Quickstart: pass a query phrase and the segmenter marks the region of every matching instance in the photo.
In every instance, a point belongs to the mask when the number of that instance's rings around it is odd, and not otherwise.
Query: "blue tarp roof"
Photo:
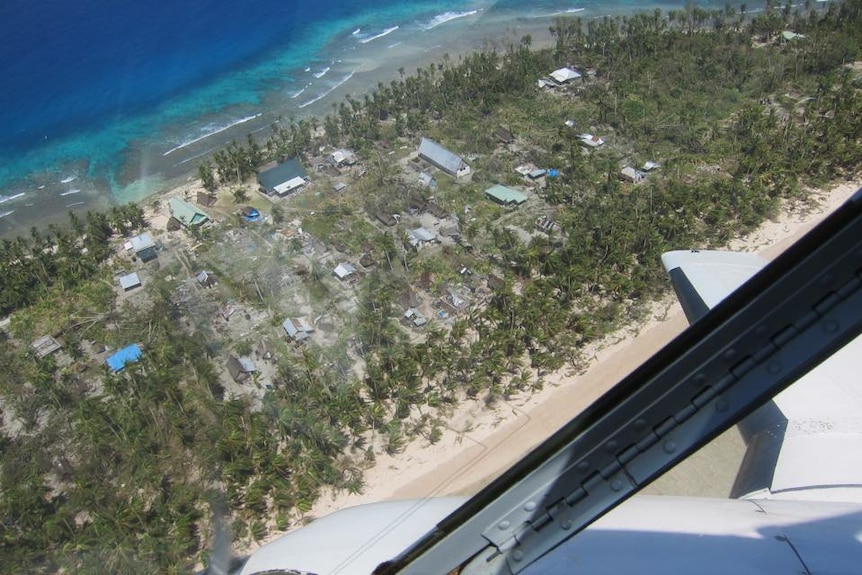
[[[106,359],[106,364],[110,367],[112,371],[117,372],[123,369],[127,363],[135,362],[141,357],[142,352],[140,348],[137,344],[133,344],[121,349]]]

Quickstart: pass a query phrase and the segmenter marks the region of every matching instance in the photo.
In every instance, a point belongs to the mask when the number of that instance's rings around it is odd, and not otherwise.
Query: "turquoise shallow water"
[[[587,18],[657,6],[653,3],[541,0],[534,2],[471,0],[370,1],[344,0],[250,0],[240,3],[194,0],[178,3],[166,0],[108,3],[91,0],[37,3],[11,0],[0,6],[0,40],[4,53],[17,56],[0,60],[0,74],[7,88],[0,93],[0,235],[23,229],[69,210],[85,210],[142,198],[166,185],[165,181],[194,170],[201,157],[228,141],[265,128],[280,116],[323,114],[347,91],[361,91],[380,80],[396,76],[399,64],[420,62],[441,54],[458,38],[494,33],[493,23],[515,21],[526,27],[563,14]],[[681,2],[662,5],[666,8],[681,7]]]

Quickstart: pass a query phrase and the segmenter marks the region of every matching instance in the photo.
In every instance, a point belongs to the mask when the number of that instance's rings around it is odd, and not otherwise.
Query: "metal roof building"
[[[485,191],[486,196],[498,203],[504,205],[519,205],[525,202],[529,198],[521,192],[501,185],[495,185]]]
[[[559,84],[564,84],[570,81],[581,77],[581,74],[577,71],[567,67],[565,67],[554,71],[550,74],[551,78]]]
[[[356,269],[349,263],[339,263],[334,270],[334,274],[339,278],[337,279],[343,280],[351,276],[356,273]]]
[[[146,232],[139,235],[132,237],[129,241],[133,250],[138,258],[143,262],[147,262],[157,258],[157,254],[154,240],[149,232]]]
[[[178,221],[183,225],[187,227],[193,227],[202,224],[211,219],[206,213],[189,203],[178,197],[172,197],[169,202],[169,209],[172,217]]]
[[[229,372],[234,381],[241,382],[249,378],[251,374],[257,372],[257,368],[255,363],[251,358],[245,357],[237,357],[232,355],[228,357],[227,366]]]
[[[137,273],[135,272],[119,277],[119,283],[121,287],[124,291],[128,291],[142,285],[141,279]]]
[[[308,174],[295,157],[285,162],[260,172],[257,177],[261,192],[267,195],[275,194],[281,196],[283,196],[295,191],[307,183]]]
[[[30,345],[31,350],[35,353],[37,357],[42,358],[53,353],[61,348],[61,347],[58,341],[50,335],[45,335],[33,341]]]
[[[284,330],[288,336],[296,341],[301,341],[307,339],[314,330],[313,325],[305,318],[286,318],[282,325]]]
[[[451,152],[432,140],[426,138],[422,138],[418,152],[419,157],[434,165],[443,171],[454,177],[459,177],[464,176],[470,173],[470,168],[461,157]]]

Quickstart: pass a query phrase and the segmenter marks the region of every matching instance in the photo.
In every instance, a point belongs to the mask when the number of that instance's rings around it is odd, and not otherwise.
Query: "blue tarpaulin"
[[[557,177],[559,173],[557,169],[552,168],[547,171],[548,176],[552,178]]]
[[[251,223],[257,222],[261,221],[261,216],[258,210],[254,208],[251,208],[244,210],[242,214],[244,221]]]
[[[106,364],[110,367],[112,371],[117,372],[123,369],[127,363],[135,362],[141,357],[142,352],[140,348],[137,344],[133,344],[121,349],[106,359]]]

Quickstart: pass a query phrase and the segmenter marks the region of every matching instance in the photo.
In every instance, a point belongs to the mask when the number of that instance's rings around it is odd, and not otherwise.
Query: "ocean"
[[[6,0],[0,4],[0,41],[4,55],[0,64],[0,235],[23,233],[31,226],[66,220],[66,212],[106,208],[117,203],[140,201],[194,173],[202,158],[225,143],[266,129],[279,118],[325,115],[346,93],[362,94],[381,81],[386,82],[442,56],[486,45],[487,41],[515,41],[526,33],[543,34],[556,16],[576,15],[585,19],[641,9],[682,7],[684,0],[649,3],[626,0],[539,0],[527,2],[512,0],[246,0],[242,2],[213,0],[140,0],[136,2]]]

